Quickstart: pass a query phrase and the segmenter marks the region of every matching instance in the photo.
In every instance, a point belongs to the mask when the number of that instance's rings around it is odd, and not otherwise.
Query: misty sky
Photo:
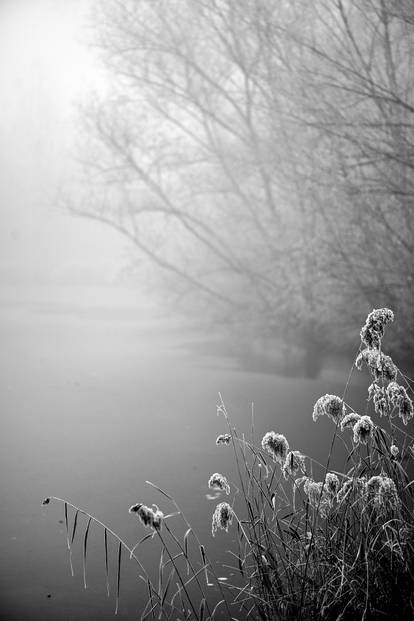
[[[116,234],[95,224],[69,216],[56,204],[59,188],[70,182],[77,123],[75,102],[81,102],[87,99],[90,89],[99,87],[103,80],[92,53],[86,46],[90,0],[0,0],[0,263],[2,270],[18,271],[29,277],[41,274],[54,277],[74,266],[106,268],[113,272],[126,258],[125,244]]]

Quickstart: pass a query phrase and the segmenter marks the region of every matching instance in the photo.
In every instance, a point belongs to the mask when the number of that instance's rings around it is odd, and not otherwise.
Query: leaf
[[[115,616],[118,612],[119,601],[120,583],[121,560],[122,547],[121,542],[119,542],[118,551],[118,555],[117,576],[117,584],[116,599]]]
[[[107,534],[107,530],[105,527],[104,532],[104,537],[105,557],[105,562],[106,578],[107,596],[109,597],[110,593],[109,584],[109,579],[108,558],[108,545]]]
[[[86,579],[86,561],[87,547],[87,543],[90,525],[92,519],[90,516],[89,518],[85,532],[84,538],[83,555],[83,568],[84,586],[85,590],[87,588]]]

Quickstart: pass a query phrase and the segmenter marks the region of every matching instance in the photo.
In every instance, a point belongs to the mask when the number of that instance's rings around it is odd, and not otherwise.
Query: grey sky
[[[89,0],[0,0],[0,265],[2,270],[19,271],[29,277],[39,274],[54,276],[74,267],[82,267],[115,270],[125,256],[124,242],[113,233],[91,223],[74,219],[56,207],[57,189],[70,181],[73,151],[77,123],[74,103],[87,98],[89,89],[99,87],[99,74],[91,52],[82,42],[86,40]]]

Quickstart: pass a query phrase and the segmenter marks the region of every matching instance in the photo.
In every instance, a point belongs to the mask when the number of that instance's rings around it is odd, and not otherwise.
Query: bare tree
[[[76,213],[102,221],[119,231],[166,273],[174,287],[184,293],[207,297],[222,319],[254,324],[257,331],[283,333],[314,351],[316,344],[335,340],[335,333],[325,328],[340,312],[344,317],[364,314],[367,305],[390,304],[406,316],[410,306],[406,292],[412,277],[412,104],[413,15],[409,4],[382,0],[320,0],[306,5],[298,0],[110,0],[102,3],[98,21],[102,56],[111,76],[111,93],[88,109],[87,120],[92,150],[85,196],[72,208]]]

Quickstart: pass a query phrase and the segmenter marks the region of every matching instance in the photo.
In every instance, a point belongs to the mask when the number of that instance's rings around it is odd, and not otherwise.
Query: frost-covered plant
[[[374,425],[372,420],[370,416],[364,415],[359,418],[359,419],[353,427],[353,439],[354,443],[368,444],[366,443],[372,438],[374,430]]]
[[[278,462],[282,466],[284,465],[289,449],[289,445],[287,439],[283,434],[275,433],[274,430],[266,433],[262,439],[262,448],[266,451],[272,455],[274,461]]]
[[[218,529],[222,529],[228,532],[229,525],[231,525],[233,521],[234,512],[231,506],[227,502],[222,502],[217,505],[212,517],[212,535],[214,536]]]
[[[386,325],[394,320],[394,314],[389,308],[383,308],[379,309],[375,309],[368,315],[365,323],[360,332],[361,342],[369,348],[378,348],[381,346],[381,342],[384,335],[384,330]]]
[[[313,414],[312,416],[315,423],[320,416],[325,415],[329,417],[335,424],[339,424],[345,414],[345,406],[342,399],[338,396],[329,394],[325,394],[324,396],[320,397],[314,405]]]
[[[342,432],[347,428],[353,428],[353,427],[357,421],[359,421],[361,417],[356,413],[352,412],[346,415],[345,415],[341,422],[340,427]]]
[[[160,511],[157,505],[153,505],[154,509],[152,509],[141,503],[137,503],[130,507],[129,512],[136,514],[144,526],[148,526],[156,530],[161,530],[164,515],[162,511]]]
[[[373,401],[375,412],[380,416],[386,416],[389,410],[386,395],[385,388],[380,386],[376,383],[372,383],[369,387],[368,392],[368,398]]]
[[[293,477],[297,476],[297,475],[300,470],[303,474],[305,471],[305,457],[300,451],[294,450],[296,451],[289,451],[287,455],[284,463],[282,469],[283,474],[286,480],[289,476]]]
[[[214,489],[218,489],[226,492],[227,495],[231,494],[230,493],[230,485],[229,485],[227,480],[222,474],[218,473],[214,473],[209,479],[208,483],[208,487]]]
[[[216,445],[221,445],[219,444],[227,445],[230,443],[231,439],[231,435],[229,434],[221,434],[217,437],[216,441]]]
[[[355,361],[355,365],[360,371],[362,367],[362,362],[365,362],[371,374],[375,381],[382,379],[389,381],[393,381],[396,379],[398,370],[391,357],[381,352],[377,349],[363,349],[358,355]]]
[[[219,529],[228,532],[233,521],[236,525],[225,546],[231,548],[231,562],[222,565],[219,579],[215,572],[217,562],[207,557],[206,551],[172,496],[150,483],[175,506],[173,512],[166,515],[155,505],[151,507],[138,503],[129,509],[149,531],[131,548],[99,520],[64,500],[65,520],[70,562],[73,542],[82,514],[87,520],[84,538],[84,576],[86,572],[86,553],[90,523],[103,529],[107,586],[109,594],[108,564],[110,558],[107,538],[112,537],[118,545],[117,596],[118,601],[122,550],[138,565],[138,570],[148,589],[148,601],[141,618],[173,619],[197,621],[204,619],[258,618],[262,621],[293,621],[375,619],[377,614],[390,619],[410,618],[413,585],[414,485],[405,469],[408,460],[414,460],[414,449],[408,435],[395,424],[397,415],[407,425],[414,416],[408,381],[406,388],[395,381],[399,371],[390,358],[382,352],[384,328],[394,317],[390,309],[376,309],[369,315],[361,333],[364,349],[357,358],[357,365],[367,364],[374,378],[368,390],[369,400],[356,406],[357,413],[346,399],[346,388],[342,397],[327,394],[319,398],[313,408],[313,421],[326,414],[335,424],[328,458],[323,464],[298,450],[291,450],[284,434],[268,431],[258,443],[252,426],[251,440],[236,433],[221,397],[218,411],[224,415],[228,432],[217,436],[216,444],[232,444],[239,481],[232,485],[233,503],[219,502],[212,515],[211,532],[214,537]],[[140,562],[138,547],[157,538],[162,552],[153,577]],[[230,484],[221,473],[213,473],[208,482],[209,488],[230,492]],[[343,468],[333,465],[338,444],[347,450]],[[176,533],[170,526],[181,520],[182,532]],[[342,432],[352,428],[353,444]],[[53,497],[47,497],[43,503],[48,506]],[[215,588],[206,590],[204,584]]]
[[[397,408],[399,417],[403,420],[404,426],[408,424],[409,420],[413,418],[414,414],[414,410],[412,401],[408,395],[406,389],[402,386],[395,382],[390,382],[385,390],[390,404],[393,408]]]

